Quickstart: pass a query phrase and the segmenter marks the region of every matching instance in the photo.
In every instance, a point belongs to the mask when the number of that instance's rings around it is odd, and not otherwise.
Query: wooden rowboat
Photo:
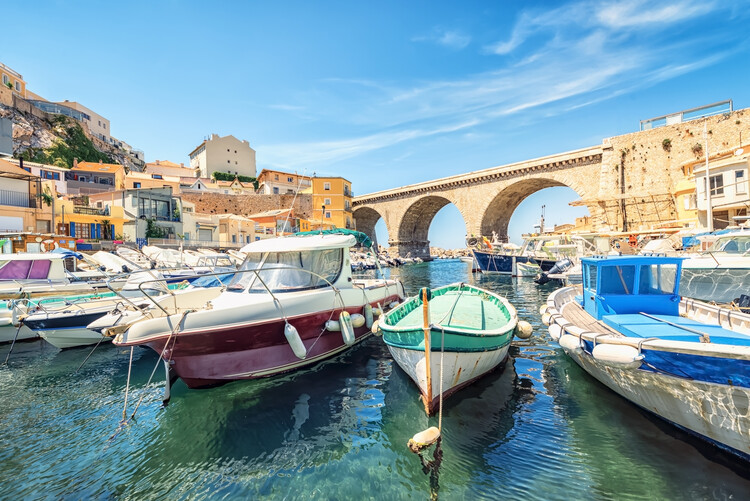
[[[432,414],[438,407],[441,391],[444,399],[489,372],[505,361],[518,321],[515,308],[504,298],[489,291],[464,284],[455,284],[431,290],[423,288],[419,296],[411,298],[380,318],[378,326],[393,358],[418,386],[428,414]]]

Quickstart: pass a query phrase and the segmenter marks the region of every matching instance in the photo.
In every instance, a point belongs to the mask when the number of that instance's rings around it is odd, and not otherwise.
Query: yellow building
[[[97,207],[79,206],[72,200],[58,199],[56,203],[56,224],[57,232],[77,239],[100,240],[113,240],[123,235],[123,225],[126,221],[123,206]]]
[[[311,220],[315,223],[334,226],[340,228],[354,229],[352,210],[352,197],[351,182],[341,177],[314,177],[312,181],[313,209]]]
[[[125,186],[127,189],[150,188],[172,187],[173,193],[180,194],[180,177],[155,173],[129,171],[125,176]]]
[[[123,166],[119,164],[109,164],[90,162],[78,162],[76,161],[71,169],[69,175],[65,177],[68,181],[68,192],[72,194],[79,194],[84,195],[108,191],[125,189],[125,170]]]
[[[26,83],[21,75],[12,69],[0,62],[0,80],[3,86],[10,89],[24,99],[27,97],[26,90]]]

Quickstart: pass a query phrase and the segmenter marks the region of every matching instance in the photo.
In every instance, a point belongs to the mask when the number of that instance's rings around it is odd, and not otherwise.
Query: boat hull
[[[92,345],[101,342],[111,342],[112,338],[103,336],[99,333],[82,327],[73,327],[71,328],[63,328],[37,331],[40,337],[57,348],[64,349]]]
[[[0,344],[13,342],[14,338],[18,341],[39,339],[39,335],[25,326],[22,326],[19,332],[17,325],[16,327],[10,323],[0,326]]]
[[[325,330],[324,326],[329,319],[338,319],[343,309],[338,308],[290,316],[286,320],[297,330],[307,353],[304,359],[297,358],[284,335],[286,322],[281,318],[205,329],[181,331],[172,336],[167,332],[139,341],[130,343],[120,336],[114,340],[117,346],[146,345],[162,355],[176,374],[190,388],[204,388],[218,386],[231,381],[268,377],[305,367],[336,355],[350,348],[344,341],[342,332]],[[354,344],[361,342],[372,332],[365,326],[354,329],[355,339]],[[387,303],[401,300],[400,295],[395,294],[370,304],[376,307],[378,302]],[[346,307],[349,314],[362,313],[363,307]]]
[[[443,353],[433,350],[430,357],[432,392],[432,399],[428,401],[426,370],[426,362],[424,350],[414,350],[387,345],[393,358],[417,385],[420,391],[428,413],[433,414],[439,407],[441,384],[442,378],[442,393],[444,401],[459,390],[494,370],[507,359],[510,342],[494,350],[477,352],[459,352],[447,351]]]

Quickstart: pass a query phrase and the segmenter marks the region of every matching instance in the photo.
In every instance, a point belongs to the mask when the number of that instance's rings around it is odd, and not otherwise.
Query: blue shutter
[[[115,225],[113,224],[111,225],[110,234],[110,238],[113,240],[115,240],[116,237],[114,236],[116,235],[115,230]]]
[[[96,226],[96,239],[101,239],[101,224],[97,223]]]
[[[75,237],[75,223],[71,223],[73,222],[69,223],[70,230],[69,231],[71,237]]]
[[[96,232],[96,224],[94,223],[90,223],[90,237],[88,237],[92,239],[95,238]]]

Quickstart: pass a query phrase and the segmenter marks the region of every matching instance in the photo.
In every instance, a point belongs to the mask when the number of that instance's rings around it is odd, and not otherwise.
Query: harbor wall
[[[236,195],[213,193],[182,193],[181,198],[187,202],[195,203],[195,213],[218,214],[232,214],[246,216],[276,209],[285,209],[294,206],[294,216],[308,219],[314,219],[312,204],[312,194],[298,194],[295,201],[295,195],[274,195],[256,194]],[[320,210],[316,216],[320,219]]]

